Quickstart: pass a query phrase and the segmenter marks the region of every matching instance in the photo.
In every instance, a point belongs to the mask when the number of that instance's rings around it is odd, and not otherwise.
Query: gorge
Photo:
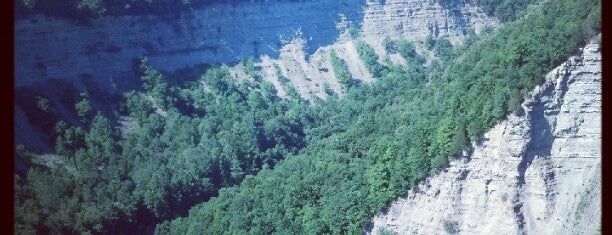
[[[93,14],[80,19],[37,14],[20,15],[15,22],[15,52],[16,230],[17,234],[44,233],[273,234],[341,234],[411,234],[478,233],[557,234],[596,233],[601,217],[601,84],[600,1],[530,0],[513,1],[395,0],[334,1],[328,0],[252,0],[180,5],[181,11],[163,10],[148,14]],[[120,3],[124,0],[104,0],[106,4]]]

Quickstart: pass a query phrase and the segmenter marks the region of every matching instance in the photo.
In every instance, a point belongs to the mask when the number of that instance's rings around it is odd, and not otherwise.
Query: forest
[[[198,80],[179,85],[168,81],[173,75],[159,72],[143,57],[138,64],[142,88],[124,93],[118,109],[111,118],[91,108],[87,94],[82,94],[74,104],[80,124],[74,125],[61,121],[54,125],[55,155],[60,159],[56,167],[40,164],[30,168],[25,176],[15,177],[15,234],[92,234],[143,233],[180,234],[357,234],[367,228],[370,218],[423,179],[439,170],[485,131],[503,119],[508,113],[519,110],[524,96],[542,81],[543,75],[572,55],[590,38],[601,31],[601,0],[563,0],[517,1],[515,6],[508,8],[512,1],[482,1],[486,11],[507,22],[497,29],[470,39],[460,47],[453,47],[448,40],[430,37],[429,50],[440,59],[427,66],[410,41],[384,40],[388,53],[397,53],[407,61],[406,65],[382,64],[371,46],[361,40],[356,43],[360,58],[377,81],[372,84],[354,83],[344,61],[330,52],[333,72],[343,86],[344,96],[334,95],[326,100],[306,101],[294,92],[284,99],[277,96],[274,86],[257,75],[251,61],[243,61],[252,80],[236,81],[225,66],[206,68]],[[37,157],[23,146],[17,146],[17,154],[29,159]],[[41,112],[48,108],[43,99],[39,99]],[[119,125],[113,125],[112,119],[126,120]]]

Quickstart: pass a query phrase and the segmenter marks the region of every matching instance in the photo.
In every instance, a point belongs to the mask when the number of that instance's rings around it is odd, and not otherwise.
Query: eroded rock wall
[[[50,127],[40,124],[40,116],[49,115],[36,108],[35,95],[47,99],[57,118],[70,121],[76,118],[74,108],[75,99],[71,93],[88,92],[94,109],[111,113],[121,92],[139,87],[140,81],[136,73],[141,55],[148,57],[154,68],[165,72],[200,64],[230,64],[250,56],[266,55],[272,58],[279,58],[281,46],[294,39],[298,31],[304,39],[302,54],[309,54],[319,47],[333,44],[343,29],[338,27],[338,21],[358,25],[363,18],[363,2],[348,0],[318,0],[306,1],[268,0],[270,1],[219,2],[196,9],[163,15],[115,16],[105,16],[83,21],[68,20],[38,15],[15,20],[15,89],[18,94],[15,110],[15,138],[18,142],[37,152],[47,152],[53,149]]]
[[[343,18],[356,24],[363,18],[362,1],[332,0],[294,1],[265,1],[234,3],[217,3],[188,11],[164,15],[130,16],[106,16],[92,19],[87,22],[77,22],[41,16],[36,16],[15,21],[15,86],[21,86],[52,78],[75,80],[80,77],[92,77],[105,83],[112,83],[116,80],[125,79],[134,79],[132,71],[133,59],[146,55],[157,69],[169,71],[197,64],[214,64],[235,62],[247,57],[265,54],[276,57],[280,46],[293,38],[296,32],[301,31],[307,39],[307,52],[310,53],[319,47],[332,44],[340,33],[335,24]]]
[[[394,40],[405,39],[412,41],[424,41],[429,34],[437,38],[444,38],[449,40],[455,46],[460,45],[465,37],[470,31],[477,34],[486,28],[494,28],[499,25],[499,21],[486,15],[478,6],[464,2],[451,5],[440,5],[438,0],[386,0],[384,1],[367,1],[368,7],[365,11],[362,30],[363,37],[377,47],[374,48],[381,54],[384,50],[381,45],[382,41],[387,37]],[[423,45],[417,44],[417,49],[422,53],[426,53]]]
[[[400,40],[404,39],[415,43],[417,51],[427,57],[431,57],[430,52],[425,49],[424,42],[427,35],[448,39],[456,46],[461,44],[470,31],[478,34],[485,28],[495,28],[500,24],[496,19],[486,16],[479,7],[465,3],[454,6],[443,6],[432,0],[367,0],[364,6],[364,14],[359,31],[359,37],[352,39],[348,30],[343,30],[334,44],[318,48],[312,55],[303,52],[304,40],[299,38],[281,48],[279,58],[275,59],[264,57],[259,65],[263,68],[263,77],[274,84],[281,97],[285,97],[287,88],[278,81],[276,70],[286,77],[290,79],[292,84],[303,98],[312,99],[316,97],[324,99],[327,95],[324,88],[327,87],[337,94],[342,94],[344,91],[334,75],[332,66],[330,62],[329,53],[334,50],[338,57],[345,61],[352,78],[363,83],[370,83],[375,81],[358,55],[355,40],[361,40],[372,46],[379,57],[379,63],[386,64],[388,59],[395,64],[405,64],[404,59],[398,54],[388,54],[383,47],[383,41],[387,38],[394,40]],[[345,19],[337,24],[343,29],[360,26]]]
[[[581,55],[573,57],[547,75],[545,83],[530,93],[522,105],[523,110],[512,114],[484,135],[481,143],[472,145],[473,152],[451,162],[449,167],[438,174],[430,177],[402,198],[391,204],[387,212],[377,215],[373,220],[372,234],[377,234],[382,228],[402,234],[443,234],[456,231],[462,234],[594,234],[601,220],[601,58],[599,41],[595,39],[583,49]]]
[[[61,119],[76,119],[73,100],[66,99],[58,89],[84,91],[98,94],[89,100],[96,110],[104,109],[110,113],[120,91],[138,88],[139,79],[136,75],[139,57],[146,56],[156,70],[170,71],[200,64],[229,64],[232,75],[238,80],[251,79],[240,64],[230,65],[249,56],[259,57],[256,64],[258,74],[274,85],[280,97],[286,98],[291,85],[302,98],[310,100],[327,97],[330,90],[341,95],[344,89],[335,77],[329,55],[332,50],[346,63],[352,78],[364,84],[375,81],[359,57],[355,41],[362,40],[372,46],[383,64],[390,60],[396,64],[406,63],[398,54],[387,54],[381,44],[385,37],[414,41],[419,52],[426,53],[422,42],[427,35],[433,33],[459,44],[468,30],[478,32],[485,26],[497,26],[497,20],[484,16],[478,8],[467,4],[444,8],[432,0],[389,0],[385,1],[319,0],[302,1],[272,0],[239,3],[217,3],[189,11],[165,15],[133,16],[108,16],[92,19],[88,22],[77,22],[41,16],[15,20],[15,86],[19,93],[28,94],[35,90],[50,101],[50,105],[60,112]],[[23,102],[16,104],[15,138],[38,152],[46,152],[52,149],[49,136],[31,116],[37,112],[36,107],[24,107]],[[350,36],[351,28],[357,29],[361,34],[356,39]]]

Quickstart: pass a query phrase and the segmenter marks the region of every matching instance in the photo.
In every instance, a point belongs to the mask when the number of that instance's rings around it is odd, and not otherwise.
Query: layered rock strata
[[[458,159],[451,161],[450,166],[438,174],[430,177],[417,187],[409,191],[406,196],[392,203],[386,212],[378,215],[373,220],[373,228],[370,233],[377,234],[382,230],[392,231],[402,234],[441,234],[457,232],[464,234],[594,234],[600,224],[601,212],[601,64],[600,44],[597,39],[583,48],[581,55],[572,57],[546,76],[546,81],[529,94],[522,106],[522,110],[513,113],[484,135],[481,142],[472,144],[473,151]]]
[[[365,11],[364,15],[363,26],[361,31],[365,40],[374,45],[378,53],[383,53],[382,41],[388,37],[395,40],[402,39],[407,39],[411,41],[424,41],[428,35],[438,38],[444,38],[449,40],[452,44],[456,46],[461,44],[465,36],[472,32],[477,34],[487,28],[494,28],[499,25],[499,21],[493,18],[488,17],[479,7],[468,3],[459,3],[452,5],[440,5],[439,1],[429,0],[397,0],[375,1],[367,1],[368,6]],[[422,53],[426,53],[423,45],[417,43],[417,49]]]
[[[388,54],[383,47],[383,41],[387,38],[394,40],[407,40],[415,43],[417,51],[427,57],[431,58],[430,52],[426,50],[423,42],[429,34],[436,38],[444,38],[450,40],[455,46],[459,46],[470,31],[478,34],[486,28],[496,28],[499,24],[498,20],[486,16],[479,7],[464,3],[453,6],[441,6],[437,1],[423,0],[388,0],[384,1],[368,0],[365,5],[358,39],[368,43],[375,50],[379,57],[379,63],[384,64],[390,62],[396,64],[405,64],[404,59],[398,54]],[[327,96],[324,88],[329,88],[337,94],[343,94],[342,87],[334,76],[332,66],[329,60],[329,53],[334,50],[340,59],[345,60],[352,78],[364,83],[369,83],[375,81],[359,57],[355,43],[351,38],[349,29],[355,26],[354,22],[347,21],[343,18],[337,25],[343,31],[334,44],[317,49],[312,55],[303,52],[304,40],[299,38],[282,47],[278,59],[271,59],[264,56],[260,65],[263,69],[263,77],[274,84],[279,92],[279,96],[285,97],[287,87],[281,85],[278,79],[277,70],[285,77],[289,78],[299,94],[305,99],[323,98]]]
[[[329,56],[332,50],[346,63],[348,71],[356,82],[369,83],[374,81],[358,54],[354,38],[350,35],[354,28],[362,35],[357,38],[371,45],[380,57],[380,63],[405,63],[398,54],[387,54],[380,43],[387,37],[418,42],[431,32],[459,43],[467,30],[478,32],[484,27],[497,25],[497,21],[483,15],[478,8],[464,4],[450,8],[441,6],[432,0],[342,1],[321,0],[303,1],[272,0],[236,3],[217,3],[175,14],[139,16],[108,16],[92,19],[88,22],[76,22],[43,16],[34,16],[24,19],[17,19],[15,23],[15,87],[18,93],[31,94],[15,106],[15,137],[18,143],[39,152],[49,152],[52,148],[49,136],[31,116],[38,115],[36,107],[26,107],[22,103],[34,96],[45,97],[61,119],[75,119],[74,104],[66,98],[66,90],[77,93],[85,91],[92,95],[90,101],[95,110],[112,110],[116,97],[121,91],[138,88],[139,80],[136,75],[139,56],[146,56],[156,70],[169,71],[201,64],[230,64],[250,56],[259,56],[256,65],[258,74],[274,85],[280,97],[286,98],[291,85],[301,97],[310,100],[327,97],[330,90],[339,95],[345,91],[335,77]],[[252,79],[239,64],[229,68],[236,80]],[[421,43],[416,43],[418,52],[427,53]],[[435,25],[445,25],[441,30],[433,31]]]
[[[293,38],[297,31],[301,31],[308,39],[307,43],[310,53],[319,47],[332,44],[339,34],[336,23],[343,19],[357,23],[362,19],[362,3],[358,1],[341,0],[291,1],[278,0],[234,3],[217,3],[188,11],[164,15],[126,16],[106,16],[91,19],[86,22],[77,22],[43,16],[33,16],[26,19],[17,19],[15,23],[15,86],[22,86],[52,78],[73,80],[82,77],[89,77],[107,84],[123,79],[136,79],[132,71],[133,59],[146,55],[157,69],[169,71],[198,64],[209,64],[230,63],[238,61],[249,56],[270,55],[278,55],[280,46]]]

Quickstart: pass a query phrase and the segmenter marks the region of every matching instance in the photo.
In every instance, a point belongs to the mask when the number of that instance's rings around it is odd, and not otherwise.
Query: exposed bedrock
[[[156,70],[169,71],[204,64],[229,64],[232,75],[238,80],[250,78],[240,64],[233,63],[251,56],[258,58],[255,64],[263,78],[275,85],[280,97],[287,97],[287,84],[293,86],[299,95],[306,99],[327,98],[326,87],[341,95],[343,91],[334,74],[329,55],[332,50],[346,63],[352,78],[367,84],[374,81],[358,54],[355,42],[350,36],[351,27],[360,32],[360,39],[372,45],[384,65],[387,55],[392,63],[401,64],[405,61],[397,54],[386,55],[381,43],[387,37],[395,40],[404,39],[417,42],[425,39],[426,35],[433,34],[459,45],[468,31],[480,32],[485,27],[499,25],[496,20],[485,16],[479,8],[465,3],[448,10],[431,0],[389,0],[385,1],[319,0],[302,1],[271,0],[267,1],[247,1],[239,3],[217,3],[186,11],[163,15],[133,16],[106,16],[92,19],[85,23],[37,15],[15,21],[15,87],[17,95],[15,111],[15,135],[17,142],[37,152],[49,152],[52,148],[50,132],[54,123],[36,108],[36,97],[46,98],[54,111],[55,119],[64,119],[76,124],[74,103],[79,101],[79,92],[87,91],[94,109],[108,113],[115,109],[122,91],[137,88],[140,82],[136,74],[139,57],[146,56]],[[427,54],[422,43],[415,43],[418,52]],[[280,76],[290,82],[284,85]],[[41,125],[41,120],[49,122]]]
[[[301,31],[308,40],[307,45],[311,52],[321,46],[332,44],[340,33],[335,24],[341,19],[341,15],[358,24],[363,18],[362,4],[358,1],[342,0],[318,0],[316,1],[270,1],[246,2],[238,4],[226,3],[218,3],[201,8],[174,14],[139,16],[108,16],[92,19],[86,24],[42,16],[37,16],[15,21],[15,36],[16,86],[21,86],[49,78],[70,79],[86,76],[109,83],[130,77],[134,59],[143,56],[148,56],[155,68],[166,71],[199,64],[232,63],[249,56],[256,56],[261,54],[278,55],[278,50],[283,43],[293,38],[297,31]]]
[[[402,198],[391,204],[387,212],[377,215],[373,220],[374,226],[371,233],[376,234],[383,228],[403,234],[444,234],[450,231],[457,231],[463,234],[595,234],[601,219],[601,61],[599,38],[583,47],[581,55],[572,57],[547,75],[546,82],[530,93],[522,105],[523,112],[512,114],[484,135],[480,144],[472,144],[473,151],[460,159],[453,160],[448,168],[426,180]]]

